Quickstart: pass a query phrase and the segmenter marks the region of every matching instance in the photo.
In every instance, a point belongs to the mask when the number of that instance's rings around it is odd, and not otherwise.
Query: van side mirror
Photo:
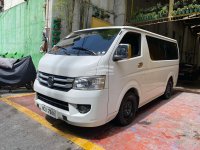
[[[119,44],[119,45],[116,50],[113,57],[113,61],[117,61],[129,58],[131,57],[131,45],[129,44]]]

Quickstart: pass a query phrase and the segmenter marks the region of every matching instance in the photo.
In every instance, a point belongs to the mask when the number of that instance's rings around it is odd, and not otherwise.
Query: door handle
[[[143,66],[143,62],[139,62],[141,63],[138,63],[138,68],[142,68]]]

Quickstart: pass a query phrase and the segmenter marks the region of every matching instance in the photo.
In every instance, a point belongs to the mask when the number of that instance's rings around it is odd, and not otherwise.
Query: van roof
[[[135,27],[129,26],[109,26],[107,27],[90,28],[76,31],[73,32],[89,31],[91,30],[106,29],[121,29],[132,30],[141,32],[146,34],[151,35],[155,37],[163,38],[164,39],[172,42],[176,42],[176,43],[178,42],[174,39],[164,36],[151,32],[146,30]]]

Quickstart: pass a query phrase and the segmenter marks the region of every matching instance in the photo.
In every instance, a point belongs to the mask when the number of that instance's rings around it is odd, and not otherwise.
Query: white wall
[[[6,10],[15,6],[26,1],[22,0],[4,0],[4,10]]]
[[[124,0],[91,0],[91,3],[96,6],[97,6],[102,9],[112,12],[116,15],[115,16],[113,15],[109,15],[111,16],[109,20],[110,23],[114,25],[123,25],[125,24],[126,12],[126,1]]]
[[[94,5],[98,6],[99,8],[112,11],[113,10],[113,6],[114,0],[91,0],[91,3]]]
[[[110,17],[108,21],[110,23],[111,23],[113,26],[115,21],[114,20],[114,13],[113,15],[114,11],[114,6],[115,0],[91,0],[92,1],[90,1],[92,5],[93,3],[93,5],[98,7],[99,8],[107,11],[110,12],[110,14],[109,12]]]

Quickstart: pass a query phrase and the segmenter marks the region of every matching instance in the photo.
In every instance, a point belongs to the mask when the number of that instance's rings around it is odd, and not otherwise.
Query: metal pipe
[[[49,0],[47,0],[46,6],[47,4],[46,8],[47,6],[46,13],[46,26],[48,29],[49,17]]]

